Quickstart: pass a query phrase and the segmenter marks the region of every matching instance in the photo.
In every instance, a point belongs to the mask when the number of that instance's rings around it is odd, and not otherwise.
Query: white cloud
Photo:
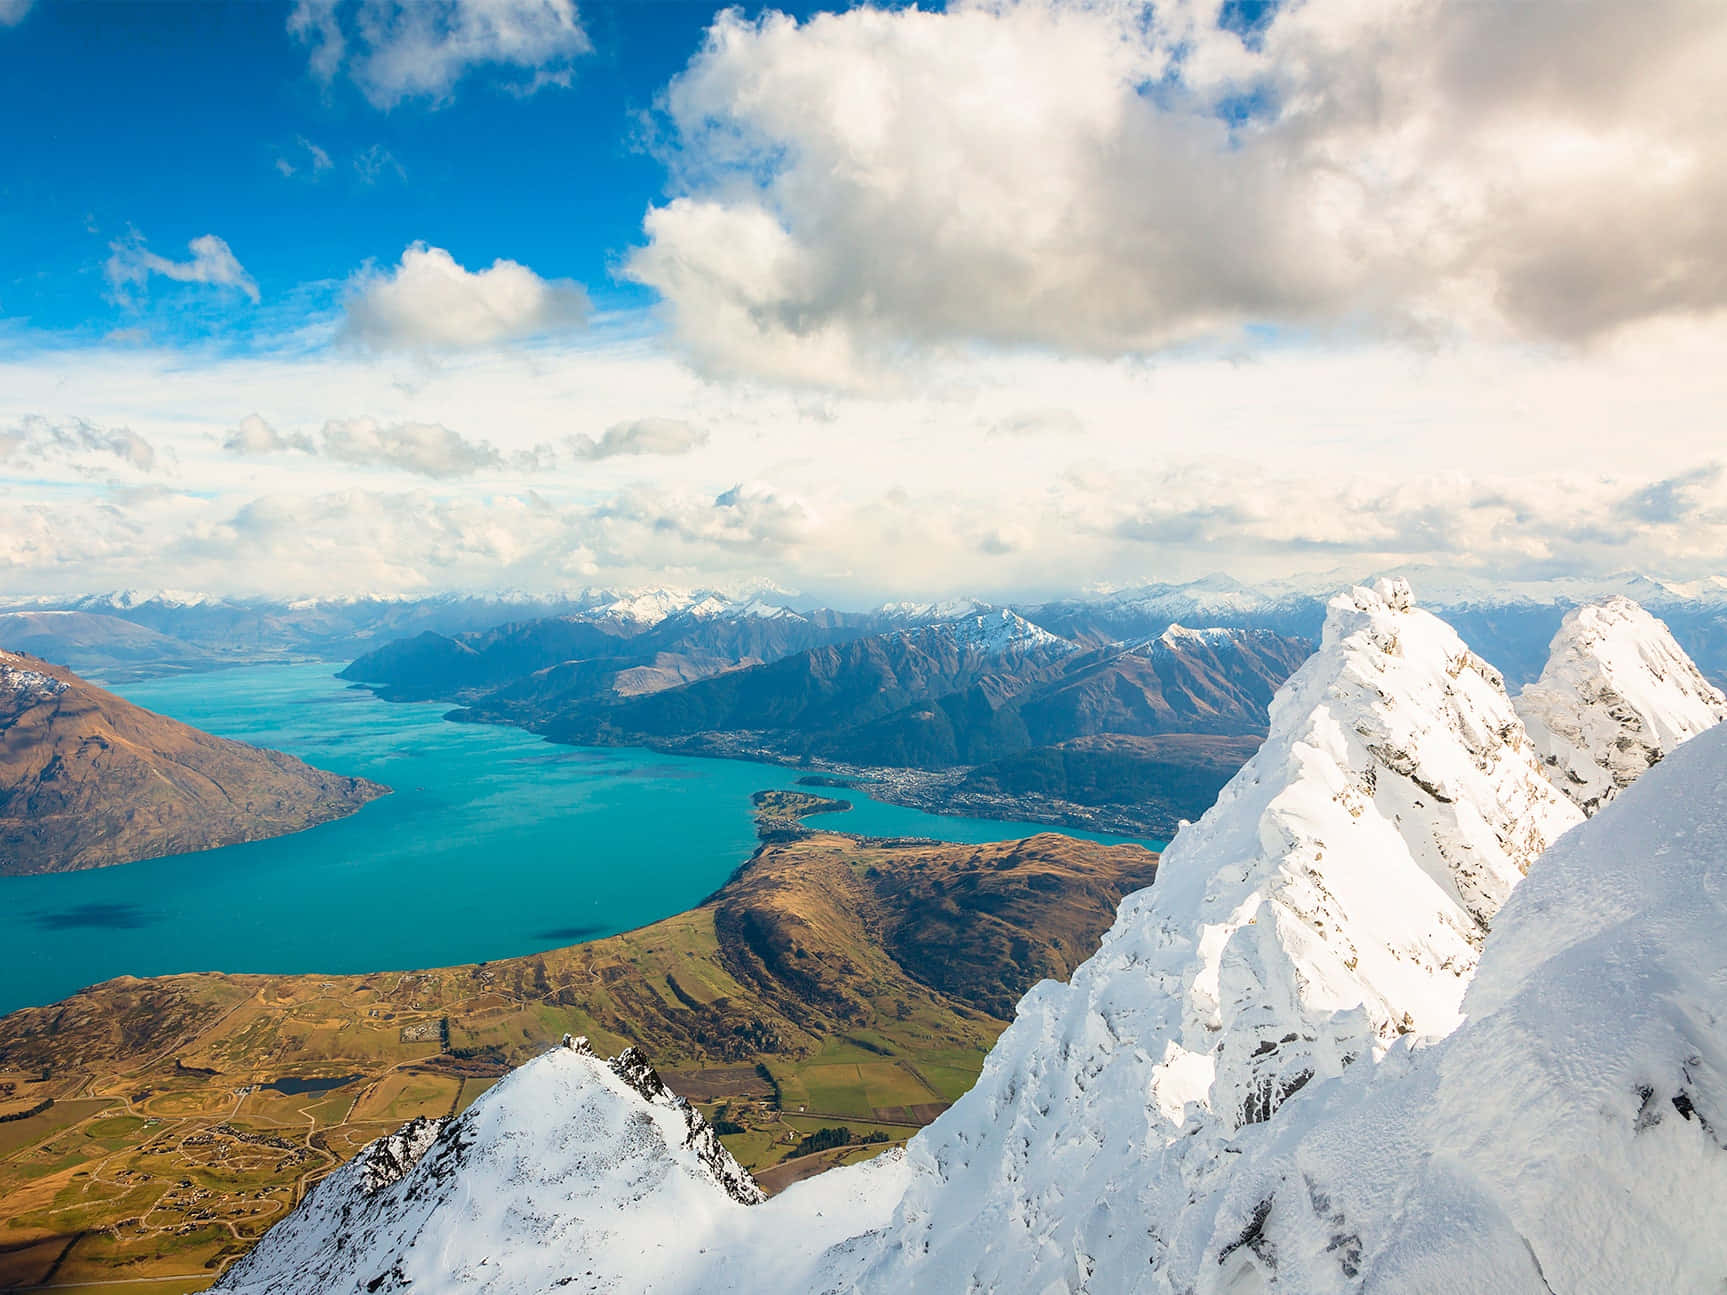
[[[11,426],[0,425],[0,467],[9,466],[37,471],[61,465],[83,476],[104,476],[121,467],[148,474],[159,466],[159,456],[153,443],[126,427],[104,427],[80,418],[52,420],[38,415],[26,415]]]
[[[772,12],[753,23],[732,9],[717,17],[704,48],[664,96],[669,161],[682,195],[651,210],[627,272],[665,295],[680,339],[710,370],[834,384],[876,384],[906,357],[953,344],[1022,344],[1101,354],[1146,351],[1259,323],[1305,330],[1368,326],[1584,341],[1640,320],[1720,310],[1727,302],[1727,247],[1715,218],[1727,196],[1727,9],[1711,0],[1585,0],[1561,5],[1317,0],[1284,4],[1250,43],[1219,27],[1220,0],[1101,4],[1070,0],[979,0],[938,11],[860,7],[799,22]]]
[[[439,105],[449,101],[458,82],[474,68],[495,67],[514,77],[504,83],[516,93],[531,93],[547,85],[568,86],[575,59],[593,49],[573,0],[297,0],[288,22],[289,31],[311,47],[311,68],[317,79],[329,83],[344,67],[373,107],[387,110],[413,98]]]
[[[471,441],[444,425],[412,422],[384,425],[371,418],[327,421],[321,436],[322,452],[331,458],[357,466],[393,468],[435,478],[455,478],[503,465],[504,459],[494,447],[484,441]]]
[[[546,280],[517,262],[499,259],[486,270],[468,271],[445,250],[416,244],[406,249],[398,266],[389,273],[369,271],[356,276],[346,306],[343,336],[374,349],[452,349],[481,346],[577,328],[584,324],[591,306],[582,286],[567,280]]]
[[[372,185],[389,175],[394,175],[397,180],[406,180],[406,171],[394,154],[379,144],[375,144],[356,154],[353,160],[354,170],[363,183]]]
[[[1013,597],[1225,570],[1244,579],[1465,562],[1485,576],[1639,569],[1684,580],[1722,571],[1727,545],[1727,478],[1717,464],[1727,322],[1648,325],[1575,357],[1562,349],[1472,345],[1417,352],[1400,345],[1266,349],[1249,358],[1186,350],[1151,363],[1020,354],[931,366],[930,381],[893,398],[828,392],[817,401],[765,384],[703,382],[670,358],[631,342],[477,352],[425,371],[351,350],[228,357],[144,347],[96,347],[0,357],[0,437],[76,395],[89,437],[64,427],[0,473],[0,586],[19,593],[148,584],[298,593],[611,583],[731,584],[762,578],[845,602],[954,593]],[[574,418],[597,430],[640,423],[643,409],[708,434],[703,452],[576,461],[564,443]],[[996,428],[1053,410],[1070,411],[1086,434],[994,438]],[[144,453],[106,435],[128,428],[156,455],[152,472],[136,466]],[[115,489],[166,480],[173,491]]]
[[[0,0],[0,27],[8,27],[18,25],[27,15],[33,6],[34,0]]]
[[[1082,435],[1085,429],[1084,421],[1067,408],[1052,408],[1019,410],[991,425],[989,435],[997,437],[1070,436]]]
[[[275,160],[276,169],[285,178],[291,178],[297,174],[303,173],[314,180],[333,168],[334,164],[328,152],[302,136],[298,136],[293,149],[279,152]]]
[[[295,451],[306,453],[315,452],[312,440],[307,434],[294,432],[282,433],[257,414],[253,413],[243,418],[237,426],[227,432],[223,438],[223,448],[231,453],[249,456]]]
[[[285,491],[214,498],[162,489],[13,499],[0,485],[0,572],[13,590],[76,588],[159,581],[164,570],[197,588],[326,593],[515,586],[547,589],[582,582],[732,584],[766,578],[846,604],[961,592],[1008,598],[1070,592],[1095,580],[1115,584],[1228,569],[1250,575],[1321,571],[1350,573],[1417,564],[1518,579],[1630,569],[1718,571],[1727,543],[1727,485],[1722,472],[1709,465],[1676,484],[1683,505],[1646,518],[1642,501],[1675,483],[1645,480],[1506,479],[1455,474],[1416,481],[1330,480],[1189,463],[1124,479],[1071,477],[1043,496],[1002,503],[933,490],[817,498],[760,480],[709,495],[633,486],[596,500],[523,491]]]
[[[667,456],[686,454],[706,444],[709,438],[705,431],[683,420],[664,418],[642,418],[614,424],[606,429],[598,440],[585,434],[570,437],[569,444],[577,459],[599,460],[618,456],[660,455]]]
[[[555,449],[542,441],[505,454],[487,441],[468,439],[441,423],[405,421],[390,423],[367,417],[326,421],[317,439],[304,432],[280,430],[254,412],[221,436],[222,448],[233,456],[256,458],[293,452],[359,468],[392,470],[448,481],[495,469],[526,475],[553,471],[559,462]]]
[[[117,296],[128,298],[133,290],[144,288],[154,274],[179,282],[236,289],[256,304],[260,299],[259,287],[240,263],[224,240],[210,233],[193,239],[188,244],[192,257],[186,261],[175,261],[149,251],[142,237],[136,233],[110,244],[110,256],[105,266],[106,277]]]

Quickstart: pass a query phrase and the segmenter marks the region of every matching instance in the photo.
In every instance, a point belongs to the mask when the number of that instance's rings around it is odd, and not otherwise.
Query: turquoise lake
[[[637,749],[555,746],[516,729],[446,723],[446,703],[388,704],[333,677],[333,664],[252,666],[116,686],[128,700],[221,735],[287,751],[323,768],[385,782],[395,792],[348,818],[287,837],[102,869],[37,877],[0,878],[0,1012],[51,1002],[110,976],[198,971],[346,973],[446,965],[520,955],[631,929],[692,907],[724,883],[755,847],[750,794],[758,789],[795,786],[799,771],[773,765],[671,756]],[[852,802],[853,810],[817,821],[852,833],[924,836],[969,843],[1014,839],[1052,828],[1035,824],[934,815],[877,801],[861,791],[815,789]],[[1095,841],[1127,839],[1064,828]]]

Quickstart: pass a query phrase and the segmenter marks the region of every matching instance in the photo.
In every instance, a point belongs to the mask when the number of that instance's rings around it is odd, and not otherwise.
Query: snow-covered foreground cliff
[[[1403,1051],[1313,1093],[1297,1117],[1268,1132],[1235,1168],[1211,1229],[1189,1236],[1168,1263],[1199,1291],[1364,1291],[1515,1295],[1522,1292],[1719,1292],[1727,1268],[1727,940],[1727,728],[1716,728],[1679,749],[1589,823],[1556,843],[1502,910],[1465,1004],[1468,1023],[1434,1047]]]
[[[1272,705],[1270,737],[1200,822],[1182,831],[1163,856],[1156,885],[1128,898],[1099,950],[1065,986],[1046,982],[1026,997],[973,1090],[911,1146],[912,1184],[862,1280],[885,1289],[1186,1289],[1194,1274],[1169,1268],[1179,1231],[1200,1228],[1254,1129],[1303,1086],[1377,1056],[1403,1036],[1437,1036],[1453,1029],[1490,920],[1533,860],[1582,815],[1541,777],[1501,681],[1439,620],[1410,606],[1407,586],[1391,582],[1332,601],[1320,650],[1287,682]]]
[[[1707,681],[1674,640],[1664,624],[1628,598],[1616,597],[1570,611],[1552,642],[1549,661],[1540,678],[1526,687],[1515,702],[1544,770],[1558,788],[1591,815],[1677,745],[1727,718],[1727,698]]]
[[[1064,986],[1046,983],[1029,993],[974,1089],[898,1157],[824,1175],[754,1207],[746,1180],[670,1097],[621,1077],[631,1066],[560,1051],[529,1064],[439,1132],[419,1160],[392,1150],[383,1171],[341,1170],[222,1284],[244,1291],[741,1291],[1430,1291],[1719,1290],[1727,1246],[1711,1223],[1727,1202],[1727,946],[1719,938],[1727,889],[1727,729],[1682,747],[1587,826],[1580,811],[1549,785],[1497,675],[1394,582],[1334,599],[1322,645],[1274,702],[1270,738],[1208,812],[1167,850],[1156,886],[1128,898],[1098,953]]]

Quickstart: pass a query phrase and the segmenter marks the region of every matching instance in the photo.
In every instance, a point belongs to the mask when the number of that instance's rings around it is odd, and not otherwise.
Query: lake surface
[[[763,788],[795,788],[799,770],[747,762],[670,756],[637,749],[556,746],[517,729],[445,722],[446,703],[387,704],[334,678],[329,663],[248,667],[116,686],[113,690],[139,704],[218,734],[288,751],[326,769],[376,779],[395,792],[342,820],[286,837],[108,868],[38,877],[0,878],[0,1012],[49,1002],[109,977],[193,971],[346,973],[438,966],[515,956],[628,930],[693,907],[724,883],[756,846],[750,794]],[[816,824],[871,835],[914,835],[971,843],[1021,838],[1048,826],[936,815],[875,801],[862,789],[812,789],[855,806]],[[1074,829],[1069,834],[1097,840],[1126,840]]]

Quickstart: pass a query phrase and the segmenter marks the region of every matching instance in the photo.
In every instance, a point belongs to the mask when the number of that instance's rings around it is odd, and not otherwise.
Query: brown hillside
[[[292,756],[217,737],[137,707],[60,667],[23,654],[0,650],[0,874],[44,873],[98,867],[277,836],[344,816],[389,791],[377,783],[318,770]]]

